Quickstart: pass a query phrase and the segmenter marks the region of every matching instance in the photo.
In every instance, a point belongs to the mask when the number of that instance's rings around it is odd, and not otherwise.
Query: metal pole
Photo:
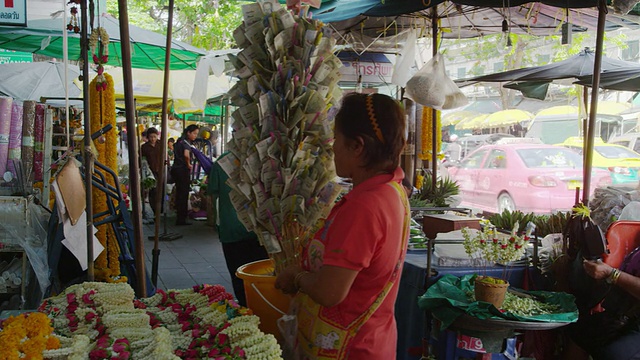
[[[159,187],[161,196],[156,195],[156,203],[151,206],[155,206],[155,219],[154,248],[152,252],[152,283],[157,286],[157,282],[159,259],[160,250],[159,244],[160,219],[161,215],[160,211],[164,197],[164,191],[166,187],[166,164],[167,158],[168,111],[168,97],[170,74],[170,67],[172,36],[172,27],[174,4],[174,0],[169,0],[168,20],[166,38],[165,60],[164,67],[164,77],[162,107],[161,132],[161,153],[164,159],[160,172]],[[156,193],[159,191],[156,188]]]
[[[436,190],[437,178],[437,156],[438,152],[437,145],[438,132],[437,123],[437,110],[432,108],[432,175],[432,189]],[[432,7],[432,47],[433,45],[432,54],[434,56],[438,53],[438,27],[437,10],[437,6]]]
[[[594,65],[592,84],[591,101],[589,115],[588,134],[585,151],[586,156],[585,159],[583,179],[583,202],[585,206],[588,205],[591,183],[591,177],[593,154],[597,108],[602,58],[604,34],[607,9],[605,0],[601,0],[599,4],[599,11],[597,31],[596,46]]]
[[[87,0],[82,0],[80,4],[81,18],[81,52],[82,60],[83,90],[84,139],[84,151],[83,155],[85,176],[86,206],[86,218],[87,222],[86,226],[87,256],[88,261],[87,278],[88,281],[94,281],[95,277],[94,268],[94,256],[93,241],[94,233],[93,229],[92,188],[92,177],[93,161],[91,149],[91,129],[89,89],[90,85],[89,76],[88,37],[88,29]],[[67,119],[71,115],[67,112]],[[72,145],[67,142],[67,146]]]
[[[127,0],[118,0],[120,36],[121,56],[124,85],[126,122],[128,142],[129,142],[129,176],[130,196],[132,204],[132,218],[135,244],[136,244],[135,262],[137,282],[136,294],[138,298],[146,297],[146,285],[143,235],[141,213],[141,201],[140,182],[138,156],[138,148],[136,132],[135,107],[133,92],[131,65],[131,50],[127,4]]]

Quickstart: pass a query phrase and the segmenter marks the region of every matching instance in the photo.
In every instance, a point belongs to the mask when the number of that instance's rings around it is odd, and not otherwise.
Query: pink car
[[[490,212],[500,212],[504,210],[540,213],[551,213],[561,210],[568,210],[574,207],[576,188],[582,186],[582,157],[572,150],[552,145],[536,144],[499,144],[484,146],[471,153],[461,161],[459,165],[449,168],[450,177],[459,183],[463,206]],[[612,180],[608,172],[600,169],[594,169],[592,173],[592,193],[594,188],[610,185]]]

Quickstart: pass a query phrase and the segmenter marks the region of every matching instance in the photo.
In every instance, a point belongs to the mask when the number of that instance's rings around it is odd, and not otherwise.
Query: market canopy
[[[42,97],[54,97],[59,98],[65,96],[64,63],[48,62],[34,62],[32,63],[14,63],[0,64],[0,73],[2,77],[2,81],[0,81],[0,93],[14,98],[19,101],[32,100],[40,102]],[[67,85],[69,97],[76,98],[81,96],[81,89],[74,84],[73,80],[78,78],[80,72],[78,66],[74,65],[69,65],[68,70],[68,81]]]
[[[600,76],[600,88],[609,90],[626,91],[633,91],[635,92],[640,91],[640,64],[636,64],[638,65],[626,68],[621,68],[605,71]],[[586,75],[578,78],[577,84],[588,86],[591,86],[593,80],[592,75]]]
[[[26,28],[11,26],[0,26],[0,48],[19,51],[30,52],[56,58],[63,58],[63,31],[67,31],[62,18],[30,20]],[[162,70],[164,66],[166,39],[165,35],[129,25],[132,67],[137,68]],[[170,68],[174,70],[187,69],[195,69],[197,60],[200,56],[205,55],[205,51],[185,43],[173,39],[172,43]],[[107,30],[110,38],[108,65],[122,66],[121,55],[119,21],[111,15],[104,13],[96,20],[95,27],[99,25]],[[79,34],[68,32],[69,60],[75,60],[81,59]]]
[[[156,112],[161,112],[164,80],[162,70],[132,69],[132,77],[134,97],[136,102],[136,108],[143,111]],[[206,104],[195,104],[191,101],[196,75],[196,70],[174,70],[170,73],[168,99],[173,108],[173,112],[181,114],[186,113],[202,112]],[[207,83],[205,99],[225,94],[232,86],[229,76],[224,75],[220,76],[210,75]],[[123,105],[122,100],[124,96],[124,82],[122,68],[113,68],[105,70],[114,78],[115,97],[118,101],[119,107]],[[81,81],[76,81],[79,87],[83,87]]]
[[[427,1],[385,0],[337,0],[323,3],[320,9],[314,11],[314,17],[332,25],[344,37],[350,34],[378,38],[382,33],[384,37],[399,34],[409,29],[431,27],[432,9],[437,6],[438,25],[442,30],[441,35],[445,38],[468,38],[503,33],[502,21],[508,19],[509,31],[518,34],[529,34],[542,36],[559,35],[561,30],[560,24],[568,20],[573,26],[572,32],[594,31],[597,27],[598,12],[595,8],[598,4],[599,0],[550,0],[539,2],[533,2],[525,0],[515,0],[507,2],[500,0],[482,0],[478,1],[464,0],[447,1],[441,0]],[[640,19],[635,11],[628,15],[620,15],[610,12],[605,29],[609,31],[623,27],[634,29],[640,28]],[[568,14],[560,8],[570,8]],[[424,31],[422,36],[427,36],[428,32]]]
[[[461,87],[483,82],[511,82],[508,87],[513,89],[517,89],[523,91],[523,95],[530,97],[534,96],[543,100],[546,93],[542,94],[536,91],[534,94],[526,90],[531,90],[539,86],[544,83],[549,83],[555,80],[578,78],[587,75],[592,75],[594,67],[595,57],[595,52],[587,48],[579,53],[565,60],[551,63],[546,65],[529,67],[505,71],[503,72],[480,76],[456,81]],[[603,56],[601,66],[603,71],[625,68],[636,67],[640,70],[640,65],[636,63],[615,59]],[[534,85],[533,88],[529,85]]]

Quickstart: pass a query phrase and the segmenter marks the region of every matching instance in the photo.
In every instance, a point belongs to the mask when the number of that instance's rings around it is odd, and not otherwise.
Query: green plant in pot
[[[492,303],[497,308],[502,307],[506,292],[509,286],[507,279],[513,262],[522,259],[525,254],[527,244],[534,227],[533,224],[527,226],[527,232],[523,235],[518,235],[519,223],[515,223],[510,234],[503,234],[498,232],[496,226],[486,220],[482,220],[482,231],[466,228],[461,229],[464,238],[463,245],[468,256],[474,259],[480,259],[484,265],[484,273],[476,277],[474,281],[474,291],[476,300]],[[496,263],[505,265],[501,278],[498,278],[486,275],[486,268],[492,265]]]

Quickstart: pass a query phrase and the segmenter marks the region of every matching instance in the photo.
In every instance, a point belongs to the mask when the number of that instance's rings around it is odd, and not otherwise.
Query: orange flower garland
[[[432,139],[433,109],[429,107],[423,107],[421,123],[421,147],[418,156],[420,160],[431,161],[432,159]],[[441,130],[441,112],[436,110],[436,131],[437,135],[436,144],[436,149],[440,149],[442,141]]]
[[[90,83],[90,100],[91,132],[95,133],[110,123],[116,129],[115,94],[113,78],[109,74],[103,73],[107,85],[105,90],[102,84],[99,92],[96,78]],[[106,250],[95,260],[95,268],[96,280],[112,282],[120,275],[119,248],[115,235],[110,225],[106,224],[98,227],[97,237]],[[115,130],[111,130],[94,143],[99,156],[97,160],[111,169],[117,169],[117,135]],[[99,213],[107,210],[106,195],[101,191],[93,189],[93,213]],[[114,186],[113,179],[107,178],[109,183]],[[116,281],[126,281],[126,278],[121,278]]]
[[[60,342],[58,338],[53,335],[53,329],[50,324],[50,320],[45,314],[38,312],[24,314],[4,320],[3,329],[0,333],[0,360],[27,359],[43,359],[42,352],[45,350],[60,349]]]

